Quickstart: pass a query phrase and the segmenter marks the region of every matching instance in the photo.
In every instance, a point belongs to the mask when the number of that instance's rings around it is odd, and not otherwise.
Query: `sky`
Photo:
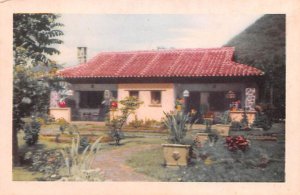
[[[100,52],[107,51],[121,51],[144,50],[155,50],[159,47],[180,49],[187,48],[205,48],[220,47],[226,43],[232,38],[257,20],[263,15],[201,15],[192,15],[154,14],[150,15],[136,14],[127,14],[123,15],[119,14],[62,14],[59,20],[65,26],[61,29],[65,34],[60,38],[65,42],[57,47],[61,51],[60,55],[53,56],[53,59],[65,66],[74,66],[78,64],[77,53],[77,47],[87,47],[87,56],[88,60],[92,58]]]

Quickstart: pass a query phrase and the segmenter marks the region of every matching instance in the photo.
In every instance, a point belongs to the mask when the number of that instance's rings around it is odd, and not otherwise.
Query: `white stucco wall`
[[[175,104],[174,88],[174,84],[166,83],[168,84],[152,83],[144,84],[119,84],[118,87],[118,100],[120,100],[128,96],[129,96],[129,91],[131,90],[135,90],[139,91],[139,99],[144,102],[136,112],[138,119],[153,119],[159,121],[160,121],[162,117],[164,117],[163,111],[168,112],[172,110],[174,110]],[[161,105],[159,106],[152,106],[151,103],[151,91],[157,91],[161,91]],[[132,115],[129,119],[128,121],[134,119],[134,115]]]

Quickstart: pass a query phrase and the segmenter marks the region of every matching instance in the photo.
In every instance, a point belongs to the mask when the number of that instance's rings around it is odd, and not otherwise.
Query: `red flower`
[[[231,137],[231,136],[226,137],[225,142],[227,146],[228,150],[233,151],[235,151],[239,149],[240,150],[244,151],[248,148],[249,144],[249,141],[244,138],[243,136],[239,135],[240,136],[235,136]]]

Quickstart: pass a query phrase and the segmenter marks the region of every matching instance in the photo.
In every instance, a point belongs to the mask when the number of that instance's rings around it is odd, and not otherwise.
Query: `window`
[[[134,97],[139,98],[139,91],[129,91],[129,95],[130,97]]]
[[[79,107],[82,108],[99,108],[103,100],[103,91],[80,91],[80,96]]]
[[[151,104],[154,105],[160,105],[161,103],[161,91],[151,91]]]

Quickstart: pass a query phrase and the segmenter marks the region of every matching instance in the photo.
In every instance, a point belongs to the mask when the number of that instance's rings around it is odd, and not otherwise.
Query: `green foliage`
[[[84,149],[88,147],[90,144],[89,145],[89,141],[88,137],[84,136],[85,137],[81,137],[80,140],[79,149],[80,151],[84,151]]]
[[[58,118],[58,120],[57,118],[55,122],[58,126],[59,124],[59,130],[62,132],[60,133],[64,133],[65,129],[70,125],[64,118]]]
[[[211,127],[213,123],[213,121],[208,119],[206,119],[205,118],[204,123],[206,127],[205,132],[210,133],[211,133],[212,130]]]
[[[255,119],[252,125],[252,127],[263,128],[265,130],[269,130],[272,126],[271,120],[268,117],[265,113],[261,112],[256,112]]]
[[[168,127],[170,135],[170,141],[173,143],[177,144],[181,144],[183,143],[183,139],[186,135],[187,129],[187,124],[189,121],[189,116],[180,111],[177,112],[173,113],[164,113],[166,117],[164,120],[165,125]]]
[[[115,117],[109,121],[108,120],[106,125],[109,127],[111,134],[110,132],[111,135],[114,139],[116,143],[116,145],[119,145],[120,140],[123,138],[122,129],[127,120],[128,117],[135,112],[135,110],[139,108],[139,106],[144,102],[139,101],[137,97],[131,96],[127,97],[123,99],[118,102],[122,105],[121,106],[118,110],[112,111],[115,112],[119,111],[122,113],[121,114],[117,116],[113,116]]]
[[[250,65],[259,68],[265,72],[265,81],[264,85],[260,85],[262,92],[262,99],[267,102],[273,103],[277,110],[273,113],[274,117],[285,118],[285,99],[286,61],[285,47],[286,43],[285,40],[286,36],[285,27],[286,20],[284,14],[268,14],[263,16],[241,33],[228,42],[225,46],[235,46],[235,54],[234,59],[238,62]]]
[[[34,116],[30,122],[25,123],[24,128],[24,132],[25,134],[24,139],[27,145],[30,146],[35,145],[37,142],[39,137],[39,133],[41,125],[40,124],[36,119]]]
[[[98,151],[100,147],[100,139],[101,137],[96,140],[91,146],[89,145],[85,148],[81,154],[80,153],[80,137],[78,133],[75,139],[75,136],[72,140],[72,142],[71,147],[66,148],[61,150],[61,153],[64,159],[66,169],[68,177],[72,180],[76,180],[76,178],[80,178],[83,180],[87,180],[91,178],[85,178],[86,175],[85,172],[91,169],[92,162],[94,161],[95,155]]]
[[[51,89],[58,89],[58,83],[59,79],[54,76],[59,67],[54,61],[51,61],[49,57],[54,54],[58,54],[60,52],[52,46],[63,42],[56,38],[64,34],[58,29],[63,25],[56,22],[59,16],[54,14],[13,14],[13,48],[14,52],[13,83],[13,146],[14,162],[18,161],[16,159],[18,146],[17,139],[17,131],[23,126],[22,118],[41,113],[47,113],[49,105],[49,96]]]
[[[231,123],[230,130],[233,131],[239,131],[240,130],[242,125],[241,124],[239,121],[232,121]]]
[[[136,128],[142,127],[144,122],[141,118],[140,121],[137,117],[137,115],[135,115],[135,119],[128,123],[128,126]]]
[[[222,124],[229,124],[230,122],[230,111],[225,111],[222,115],[221,122],[222,120]]]
[[[59,29],[64,25],[55,21],[61,16],[54,14],[13,14],[13,30],[14,47],[15,55],[18,55],[17,49],[21,47],[24,49],[24,55],[31,59],[33,64],[36,65],[42,62],[49,65],[50,61],[47,55],[59,54],[60,53],[57,49],[53,47],[48,47],[51,45],[64,43],[56,37],[63,36],[63,32]],[[16,63],[19,64],[20,60]]]
[[[248,117],[246,113],[246,112],[245,108],[242,115],[242,118],[240,122],[243,129],[249,129],[249,124]]]
[[[157,128],[164,129],[164,122],[155,120],[153,119],[149,119],[141,120],[143,119],[138,119],[136,115],[135,114],[135,119],[128,123],[129,128],[130,127],[137,128],[135,129],[139,128],[143,128],[148,129]]]
[[[63,158],[61,153],[57,150],[38,150],[34,152],[29,151],[24,154],[23,161],[28,163],[29,161],[30,166],[27,168],[31,171],[43,173],[42,177],[39,178],[39,180],[45,180],[47,181],[56,180],[60,178],[59,171],[62,166],[63,162]]]

